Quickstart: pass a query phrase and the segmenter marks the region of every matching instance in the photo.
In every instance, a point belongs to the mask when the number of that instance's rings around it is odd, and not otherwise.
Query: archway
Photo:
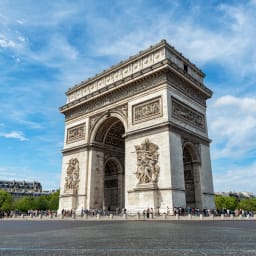
[[[105,164],[104,173],[104,208],[105,208],[109,211],[113,211],[117,209],[117,208],[121,208],[120,209],[124,207],[123,200],[124,202],[123,194],[124,196],[123,175],[122,170],[120,164],[118,160],[110,158]]]
[[[187,207],[196,208],[196,207],[201,208],[201,197],[200,193],[201,189],[200,179],[199,168],[199,163],[200,163],[198,154],[192,143],[186,143],[184,146],[183,151],[183,155],[184,175],[185,191],[186,201],[186,205]]]
[[[184,172],[185,186],[186,204],[187,207],[196,207],[195,192],[194,176],[193,171],[193,167],[192,158],[188,148],[184,148],[183,153]]]
[[[124,208],[125,205],[124,200],[124,175],[125,145],[125,141],[123,136],[125,132],[124,126],[121,120],[115,116],[110,116],[105,119],[97,128],[94,139],[94,144],[97,145],[97,151],[100,151],[103,157],[104,164],[101,171],[102,175],[95,181],[102,184],[102,194],[101,198],[102,204],[102,208],[110,211],[114,211],[118,208]],[[96,197],[95,200],[100,201]]]

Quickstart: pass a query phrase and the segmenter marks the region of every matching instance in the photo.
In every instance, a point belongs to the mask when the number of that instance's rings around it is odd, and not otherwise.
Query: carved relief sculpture
[[[138,180],[138,184],[147,184],[151,183],[155,184],[158,182],[158,178],[160,170],[160,168],[158,164],[158,156],[159,158],[158,149],[159,147],[155,144],[150,142],[148,138],[140,145],[135,145],[136,152],[137,156],[137,166],[136,177]]]
[[[77,158],[71,158],[69,161],[67,169],[67,175],[65,179],[65,183],[64,190],[66,192],[75,192],[78,190],[79,182],[79,162]]]
[[[173,116],[184,121],[189,123],[197,128],[204,130],[205,130],[205,119],[204,115],[195,110],[188,106],[184,104],[173,98],[172,99],[172,112]]]
[[[142,122],[146,120],[152,119],[157,117],[162,116],[162,110],[161,97],[160,97],[153,99],[139,104],[134,106],[133,107],[133,123],[137,123]]]
[[[83,140],[85,137],[85,123],[84,123],[82,124],[81,124],[77,126],[70,128],[67,130],[67,143],[71,143],[76,141]]]

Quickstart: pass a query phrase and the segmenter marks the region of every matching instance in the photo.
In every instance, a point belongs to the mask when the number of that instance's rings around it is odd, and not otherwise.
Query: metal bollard
[[[39,214],[39,219],[42,219],[42,214]]]
[[[110,214],[109,219],[113,219],[113,214]]]
[[[140,213],[138,211],[137,213],[136,217],[137,215],[137,220],[140,220]]]
[[[203,214],[200,214],[199,218],[201,219],[199,220],[203,220]]]
[[[99,220],[101,218],[100,214],[97,214],[97,219]]]
[[[180,218],[179,214],[176,214],[176,220],[179,220],[179,216]]]
[[[123,219],[125,219],[126,221],[127,217],[127,214],[125,214],[127,213],[123,214]]]
[[[224,214],[221,214],[221,219],[224,219]]]
[[[163,219],[166,220],[167,218],[167,214],[165,213],[163,213]]]
[[[192,220],[192,215],[190,214],[188,214],[188,220]]]

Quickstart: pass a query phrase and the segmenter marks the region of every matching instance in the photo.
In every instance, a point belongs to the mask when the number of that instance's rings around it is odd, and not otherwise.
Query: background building
[[[43,195],[47,195],[52,193],[52,191],[44,191],[43,192],[41,183],[37,181],[30,182],[26,181],[21,181],[11,180],[13,181],[0,180],[0,189],[6,191],[11,194],[14,198],[17,198],[25,196],[32,196],[34,197]]]

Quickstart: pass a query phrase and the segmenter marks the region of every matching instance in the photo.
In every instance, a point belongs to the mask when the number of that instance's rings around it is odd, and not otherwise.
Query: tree
[[[13,208],[13,199],[11,195],[7,192],[3,190],[0,190],[0,210],[5,211],[12,210]]]
[[[35,206],[34,202],[35,200],[34,198],[29,196],[24,196],[26,197],[23,197],[14,202],[15,209],[17,209],[23,212],[28,212],[26,211],[36,209]]]
[[[256,198],[252,198],[248,199],[242,199],[240,202],[238,207],[240,208],[238,209],[242,209],[246,211],[256,211]]]
[[[49,196],[48,209],[53,210],[58,210],[59,204],[59,194],[60,194],[59,190],[50,195]]]
[[[219,195],[215,195],[215,205],[217,209],[221,211],[221,210],[226,207],[224,207],[225,203],[224,197]]]
[[[233,210],[237,209],[238,205],[238,203],[239,203],[237,198],[235,197],[230,196],[228,197],[221,196],[217,195],[216,197],[215,195],[215,204],[217,209],[220,210],[224,209],[225,208],[231,210]]]

